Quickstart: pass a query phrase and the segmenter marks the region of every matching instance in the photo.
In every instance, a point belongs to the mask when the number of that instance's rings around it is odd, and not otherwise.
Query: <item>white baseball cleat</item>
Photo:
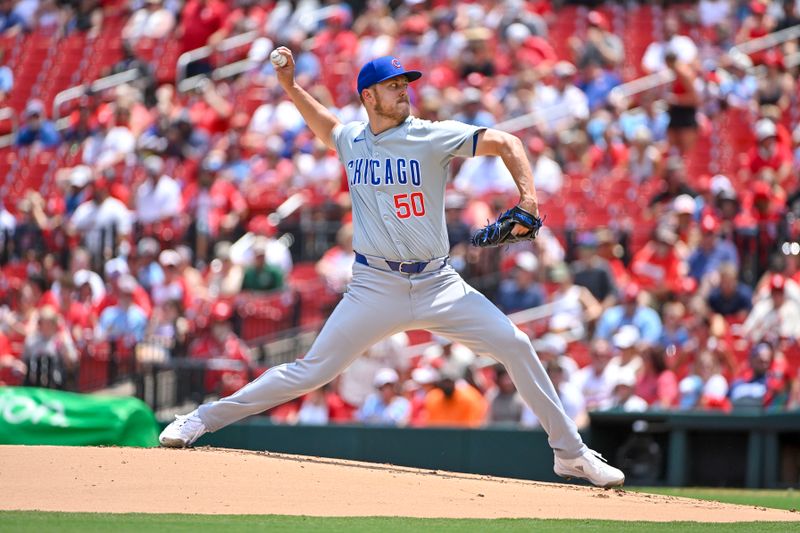
[[[555,456],[554,472],[561,477],[568,479],[577,478],[586,480],[599,487],[608,488],[624,485],[625,478],[624,473],[620,470],[608,464],[601,454],[588,448],[580,457],[573,459],[563,459]]]
[[[181,448],[191,446],[197,439],[208,431],[201,420],[198,415],[197,409],[185,415],[176,415],[176,420],[169,424],[162,432],[159,437],[160,446],[166,447]]]

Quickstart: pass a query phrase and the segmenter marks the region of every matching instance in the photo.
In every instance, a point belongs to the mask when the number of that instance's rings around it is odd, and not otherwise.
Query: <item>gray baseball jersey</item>
[[[340,159],[346,170],[351,195],[354,231],[353,248],[360,253],[397,261],[410,260],[423,261],[448,256],[449,249],[444,212],[444,199],[449,163],[454,156],[474,156],[479,132],[485,129],[455,121],[432,122],[409,116],[402,124],[377,135],[372,134],[367,122],[353,122],[338,126],[333,131],[333,137]]]

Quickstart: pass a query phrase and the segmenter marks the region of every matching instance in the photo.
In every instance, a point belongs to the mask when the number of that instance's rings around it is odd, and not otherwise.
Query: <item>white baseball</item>
[[[276,49],[272,51],[270,55],[270,59],[274,66],[279,68],[285,66],[289,60]]]

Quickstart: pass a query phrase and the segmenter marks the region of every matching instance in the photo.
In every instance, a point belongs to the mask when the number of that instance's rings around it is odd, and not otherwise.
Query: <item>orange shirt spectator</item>
[[[466,383],[455,384],[452,379],[443,379],[439,386],[428,393],[425,399],[425,412],[422,418],[424,426],[447,426],[478,427],[483,423],[487,409],[487,402],[478,390]]]

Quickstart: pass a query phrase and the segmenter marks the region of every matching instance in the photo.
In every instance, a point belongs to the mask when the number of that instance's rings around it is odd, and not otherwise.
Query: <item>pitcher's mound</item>
[[[0,509],[95,512],[267,514],[330,516],[387,516],[473,518],[562,518],[664,521],[677,520],[720,522],[743,521],[796,520],[800,517],[790,512],[570,485],[561,485],[299,456],[205,448],[190,450],[24,446],[1,446],[0,451]]]

